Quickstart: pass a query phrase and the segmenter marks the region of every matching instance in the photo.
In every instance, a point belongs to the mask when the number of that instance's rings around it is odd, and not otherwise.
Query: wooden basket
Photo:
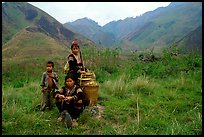
[[[80,86],[82,87],[87,83],[91,82],[92,81],[96,82],[96,77],[94,73],[95,72],[89,71],[83,74],[81,74],[80,78],[78,78],[80,82]]]
[[[95,82],[97,80],[90,78],[79,78],[80,82],[80,86],[82,87],[88,83],[92,82],[93,80]]]
[[[88,101],[89,99],[89,106],[91,106],[96,105],[98,98],[98,93],[99,85],[89,85],[85,84],[83,88],[83,93],[84,91],[85,97]]]
[[[89,71],[87,72],[83,74],[82,73],[80,79],[79,77],[80,85],[85,95],[85,97],[89,102],[89,106],[91,106],[96,105],[98,97],[98,91],[99,87],[96,81],[96,77],[93,71]]]

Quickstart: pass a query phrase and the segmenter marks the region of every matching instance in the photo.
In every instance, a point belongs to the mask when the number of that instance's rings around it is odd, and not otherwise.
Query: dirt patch
[[[102,117],[102,113],[104,112],[105,107],[101,105],[97,104],[98,105],[91,106],[87,108],[87,112],[88,112],[93,116],[98,119],[100,119]]]

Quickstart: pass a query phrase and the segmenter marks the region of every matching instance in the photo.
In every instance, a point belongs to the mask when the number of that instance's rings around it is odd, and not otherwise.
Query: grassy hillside
[[[6,43],[7,41],[11,39],[13,35],[14,35],[20,30],[23,28],[24,28],[30,24],[30,21],[25,20],[25,15],[17,8],[18,4],[19,3],[14,4],[14,7],[11,8],[8,3],[3,3],[4,6],[2,8],[2,33],[3,35],[2,40],[2,44]]]
[[[50,22],[53,22],[54,20],[54,19],[39,9],[25,2],[6,2],[2,4],[2,35],[3,33],[2,41],[2,45],[9,41],[16,33],[29,26],[39,21],[42,16],[45,17],[49,18]]]
[[[68,45],[68,43],[70,43],[75,39],[80,39],[79,43],[82,43],[86,45],[93,46],[95,45],[95,43],[81,35],[77,34],[66,28],[59,22],[45,12],[34,6],[26,2],[6,2],[2,4],[2,46],[5,44],[21,31],[25,29],[31,32],[38,32],[43,33],[51,38],[55,39],[55,40],[64,44],[64,45]]]
[[[37,60],[41,58],[53,60],[51,59],[59,55],[59,53],[63,53],[66,54],[66,50],[69,48],[64,47],[54,39],[53,39],[42,33],[36,32],[31,32],[24,30],[22,30],[5,45],[2,48],[2,59],[3,63],[6,62],[8,61],[6,60],[13,60],[13,61],[17,60],[19,61],[18,63],[25,60],[30,61],[30,59],[32,59]]]
[[[2,82],[11,83],[10,79],[14,78],[22,82],[21,84],[26,80],[27,80],[26,76],[32,75],[40,75],[35,73],[38,73],[32,69],[38,68],[42,68],[39,70],[43,70],[45,67],[45,63],[49,60],[53,60],[56,64],[56,68],[60,65],[64,65],[65,60],[67,55],[69,52],[69,48],[67,48],[62,45],[55,40],[51,38],[44,34],[37,32],[35,33],[24,30],[22,30],[5,45],[2,48],[2,72],[5,76],[10,75],[11,75],[16,72],[16,76],[12,77],[8,77],[9,80],[8,80],[3,79]],[[33,68],[28,70],[24,67],[27,67],[25,66]],[[20,80],[25,79],[22,81]],[[21,69],[18,68],[20,67]]]
[[[183,49],[184,52],[199,52],[197,53],[202,54],[202,26],[200,26],[193,31],[189,33],[187,34],[189,35],[187,35],[177,42],[180,48]]]
[[[43,71],[45,71],[45,64],[48,59],[52,59],[56,64],[55,70],[59,75],[59,82],[60,88],[64,83],[63,65],[67,52],[51,40],[53,44],[47,41],[47,37],[42,35],[39,37],[36,36],[29,40],[39,39],[32,43],[29,48],[36,46],[33,51],[39,52],[42,50],[47,53],[51,48],[53,54],[49,57],[38,54],[33,56],[26,54],[24,65],[20,59],[25,57],[18,50],[19,58],[15,57],[11,58],[7,52],[11,52],[10,47],[3,49],[2,78],[2,134],[5,135],[93,135],[149,135],[202,135],[202,75],[202,60],[201,56],[193,54],[173,56],[168,51],[164,51],[162,55],[156,55],[156,60],[152,62],[139,60],[139,54],[124,54],[117,50],[104,49],[100,50],[88,49],[83,48],[83,55],[86,67],[94,71],[99,84],[98,103],[103,109],[100,117],[95,116],[90,113],[88,108],[83,112],[79,120],[79,126],[72,129],[66,129],[62,122],[57,122],[58,112],[56,107],[54,110],[42,112],[38,110],[41,98],[40,83],[40,79]],[[24,44],[23,51],[28,45],[25,41],[15,46],[17,48]]]

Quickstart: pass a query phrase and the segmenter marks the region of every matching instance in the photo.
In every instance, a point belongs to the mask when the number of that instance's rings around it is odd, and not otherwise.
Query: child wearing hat
[[[79,55],[80,49],[78,43],[79,42],[73,41],[71,47],[71,54],[68,56],[69,70],[68,72],[71,73],[73,73],[75,78],[76,78],[76,83],[74,84],[78,84],[78,78],[80,78],[80,75],[83,73],[85,73],[83,66],[82,57],[81,59],[80,53]]]

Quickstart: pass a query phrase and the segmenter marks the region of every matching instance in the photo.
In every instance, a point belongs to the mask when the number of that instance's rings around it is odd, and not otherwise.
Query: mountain
[[[190,32],[185,36],[183,38],[176,42],[176,46],[177,45],[185,52],[197,52],[202,55],[202,25],[201,25],[194,30]]]
[[[103,31],[103,28],[96,23],[96,22],[88,18],[81,18],[83,19],[79,19],[73,22],[68,22],[64,24],[65,27],[75,32],[85,36],[90,39],[94,41],[96,43],[100,45],[103,45],[110,46],[114,43],[115,39],[113,34],[112,33]]]
[[[160,48],[167,46],[176,41],[180,39],[188,33],[190,32],[202,24],[202,3],[198,2],[173,2],[169,5],[170,6],[157,8],[156,10],[147,12],[141,16],[134,18],[127,18],[122,21],[119,21],[117,24],[114,22],[116,30],[115,31],[113,27],[112,30],[110,24],[105,25],[104,28],[108,31],[113,32],[117,31],[116,36],[123,44],[121,44],[122,46],[127,44],[131,47],[139,49],[143,48],[154,47]]]
[[[85,25],[84,20],[86,19],[80,19],[75,22],[70,22],[66,24],[66,26],[73,25],[72,30],[77,32],[89,38],[97,43],[101,43],[101,45],[110,46],[119,46],[123,49],[141,49],[154,47],[160,49],[166,47],[179,40],[190,32],[192,31],[202,24],[202,2],[172,2],[166,7],[160,7],[155,10],[147,12],[140,16],[134,17],[128,17],[123,20],[113,21],[107,24],[102,27],[95,23],[91,20],[86,20],[86,24],[89,24],[89,26]],[[100,31],[100,35],[96,35],[99,33]],[[105,44],[109,43],[109,45]]]
[[[147,26],[150,28],[145,29],[139,37],[136,37],[131,40],[134,43],[138,43],[143,46],[147,47],[152,46],[158,46],[171,45],[171,43],[176,41],[178,40],[202,24],[202,9],[201,4],[195,3],[187,3],[189,2],[178,5],[177,5],[164,8],[163,12],[158,15],[159,16],[154,16],[150,26]]]
[[[49,37],[53,38],[55,40],[62,45],[70,46],[68,45],[71,45],[67,43],[71,43],[74,39],[79,39],[79,43],[92,46],[96,45],[92,41],[66,28],[60,23],[55,19],[40,9],[26,2],[6,2],[2,4],[2,44],[3,46],[8,45],[10,40],[14,40],[12,39],[15,38],[15,35],[19,35],[21,31],[33,32],[33,34],[36,33],[42,33]]]

